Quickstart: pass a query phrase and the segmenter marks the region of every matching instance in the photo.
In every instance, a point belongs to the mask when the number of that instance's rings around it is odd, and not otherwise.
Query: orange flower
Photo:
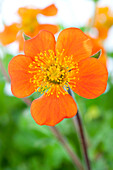
[[[90,57],[92,53],[92,46],[91,41],[80,29],[74,28],[69,28],[64,30],[59,34],[57,42],[55,42],[55,38],[53,34],[49,32],[44,30],[40,32],[37,36],[29,40],[25,41],[24,48],[25,55],[17,55],[10,61],[8,70],[11,78],[11,85],[12,93],[17,97],[21,98],[26,97],[37,91],[44,93],[44,95],[33,101],[31,105],[31,113],[33,117],[37,124],[42,125],[46,125],[53,126],[65,118],[70,118],[76,115],[77,111],[77,106],[73,98],[67,93],[68,87],[69,87],[76,93],[83,97],[90,99],[96,98],[104,92],[106,88],[108,76],[107,70],[105,66],[97,59]]]
[[[3,32],[0,32],[0,43],[1,41],[3,45],[7,45],[15,41],[16,40],[16,36],[19,30],[18,25],[17,27],[17,23],[15,23],[9,26],[5,26],[5,28]]]
[[[107,38],[108,33],[109,29],[113,24],[113,11],[112,13],[108,7],[103,7],[101,8],[97,7],[96,10],[95,18],[94,27],[96,27],[98,29],[99,37],[104,40],[105,39]]]
[[[99,58],[100,62],[101,62],[105,65],[106,65],[107,59],[106,51],[105,50],[102,45],[101,40],[98,38],[93,38],[89,36],[90,40],[91,39],[93,47],[92,50],[92,55],[96,54],[99,50],[101,50],[101,54]]]
[[[59,30],[58,26],[57,25],[45,24],[40,24],[37,20],[37,15],[40,14],[47,16],[53,16],[57,14],[57,8],[53,4],[43,9],[35,9],[23,8],[19,8],[18,13],[21,19],[20,23],[13,24],[9,26],[5,26],[5,27],[4,31],[0,33],[0,41],[3,45],[7,45],[11,43],[16,40],[19,42],[19,50],[22,51],[23,49],[24,40],[22,35],[23,33],[23,32],[27,35],[31,37],[32,37],[36,36],[39,31],[43,29],[45,29],[52,32],[54,34],[58,32]]]

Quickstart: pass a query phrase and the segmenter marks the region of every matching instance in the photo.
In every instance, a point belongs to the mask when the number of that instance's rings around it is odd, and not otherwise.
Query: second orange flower
[[[57,14],[57,9],[54,4],[51,5],[43,9],[23,8],[19,8],[18,13],[18,14],[20,17],[20,23],[15,23],[9,26],[6,26],[6,24],[3,32],[0,32],[0,41],[3,45],[7,45],[17,40],[19,43],[19,51],[23,51],[24,40],[23,35],[22,37],[23,32],[27,35],[31,37],[33,37],[37,35],[40,30],[44,29],[50,31],[54,34],[58,32],[59,31],[59,27],[57,25],[47,24],[40,24],[37,19],[37,15],[40,14],[47,16],[53,16]]]

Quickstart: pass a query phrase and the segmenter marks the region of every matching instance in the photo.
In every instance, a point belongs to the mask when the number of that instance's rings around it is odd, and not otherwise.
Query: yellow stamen
[[[63,95],[67,94],[67,91],[70,85],[71,89],[72,87],[76,87],[76,80],[79,80],[78,74],[79,72],[78,63],[73,61],[73,56],[62,56],[65,54],[65,50],[63,49],[64,50],[60,53],[57,49],[56,56],[52,50],[44,51],[42,54],[42,52],[36,56],[34,57],[34,61],[29,65],[29,69],[28,73],[31,74],[30,83],[34,83],[33,84],[35,88],[35,91],[39,90],[38,91],[47,95],[53,95],[53,92],[56,91],[56,94],[58,98],[60,94],[64,94]]]

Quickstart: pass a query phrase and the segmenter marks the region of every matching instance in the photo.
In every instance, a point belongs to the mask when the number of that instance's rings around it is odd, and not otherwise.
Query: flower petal
[[[102,62],[106,67],[106,62],[107,58],[105,50],[102,45],[101,40],[97,38],[96,39],[91,37],[88,37],[91,39],[93,46],[92,51],[92,55],[96,54],[100,49],[102,52],[99,58],[99,61]]]
[[[59,31],[59,27],[57,25],[45,24],[39,24],[38,29],[41,30],[43,29],[51,32],[54,34],[58,32]]]
[[[52,16],[56,15],[58,10],[57,9],[55,5],[53,4],[51,4],[51,5],[41,10],[40,9],[40,13],[46,16]]]
[[[98,34],[100,35],[98,35],[100,39],[101,39],[105,40],[108,36],[108,34],[109,28],[106,28],[101,26],[101,28],[98,28]]]
[[[76,28],[68,28],[64,30],[59,34],[58,39],[56,45],[56,50],[61,53],[63,49],[65,50],[63,54],[63,56],[68,56],[73,55],[73,60],[77,62],[83,59],[87,58],[91,55],[92,49],[92,45],[91,41],[88,36],[85,35],[80,29]]]
[[[107,84],[108,74],[106,67],[97,59],[93,58],[87,58],[89,59],[85,59],[79,62],[78,65],[79,70],[78,77],[75,79],[76,83],[76,87],[74,88],[73,89],[74,92],[81,96],[85,98],[92,99],[97,97],[101,95],[106,89]],[[79,77],[79,81],[78,79]]]
[[[17,40],[19,44],[19,51],[23,51],[24,45],[24,39],[22,33],[23,32],[19,32],[19,34],[17,36]]]
[[[33,8],[35,9],[31,8],[22,7],[18,9],[18,13],[22,19],[23,20],[28,20],[28,18],[32,19],[30,18],[36,18],[36,16],[40,13],[40,9],[37,9]]]
[[[5,26],[4,31],[2,32],[0,32],[0,41],[3,45],[7,45],[15,41],[16,39],[17,32],[19,31],[19,30],[16,23],[13,24],[9,26]]]
[[[46,16],[52,16],[56,15],[58,10],[57,9],[55,5],[53,4],[51,4],[51,5],[43,9],[33,8],[29,8],[23,7],[19,8],[18,13],[22,19],[26,18],[27,17],[32,18],[37,16],[38,14],[42,14]]]
[[[33,83],[30,83],[31,74],[28,73],[29,69],[29,65],[32,61],[32,59],[23,55],[20,55],[16,56],[10,61],[8,69],[9,74],[11,78],[11,88],[12,92],[16,97],[21,98],[26,97],[32,94],[35,90]]]
[[[38,35],[35,37],[29,40],[25,41],[24,47],[24,51],[26,56],[29,56],[34,58],[34,56],[35,56],[41,52],[43,52],[51,49],[51,50],[55,51],[55,38],[53,34],[48,31],[44,30],[40,31]]]
[[[99,61],[105,65],[106,67],[107,61],[107,56],[105,50],[102,49],[102,53],[99,58]]]
[[[31,107],[31,113],[33,118],[37,124],[42,125],[54,126],[55,125],[61,121],[65,118],[70,118],[76,115],[77,111],[77,106],[74,100],[69,94],[64,94],[66,95],[61,94],[59,95],[59,99],[56,95],[56,93],[55,93],[52,95],[48,96],[44,95],[37,99],[32,102]]]
[[[45,30],[49,31],[54,34],[58,32],[59,31],[59,27],[57,25],[45,24],[37,24],[37,27],[36,24],[33,32],[30,32],[30,31],[25,34],[28,35],[31,37],[34,37],[40,32],[38,31]],[[25,31],[24,30],[24,32],[25,32]]]

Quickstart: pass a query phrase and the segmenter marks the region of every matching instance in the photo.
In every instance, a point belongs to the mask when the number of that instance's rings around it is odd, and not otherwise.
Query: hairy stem
[[[87,170],[91,170],[89,158],[88,159],[87,147],[86,143],[85,138],[83,127],[81,119],[79,113],[79,111],[77,111],[76,119],[77,119],[78,126],[80,134],[81,142],[84,154],[85,160],[86,162]],[[69,87],[68,92],[74,99],[73,94],[70,88]]]
[[[79,128],[81,138],[81,142],[83,147],[84,154],[86,162],[87,168],[89,170],[91,169],[90,165],[90,161],[88,157],[87,148],[87,147],[84,134],[82,123],[79,113],[79,111],[77,111],[77,116],[76,116]]]
[[[70,156],[75,165],[80,169],[78,170],[83,170],[84,169],[79,159],[73,151],[68,143],[60,132],[56,127],[50,127],[50,128],[52,132],[57,138],[62,145],[66,150]],[[4,66],[1,60],[0,61],[0,65],[1,71],[4,77],[6,78],[7,82],[9,82],[10,84],[11,81],[9,76],[6,71]],[[23,98],[22,100],[29,106],[31,105],[31,100],[27,98]]]

